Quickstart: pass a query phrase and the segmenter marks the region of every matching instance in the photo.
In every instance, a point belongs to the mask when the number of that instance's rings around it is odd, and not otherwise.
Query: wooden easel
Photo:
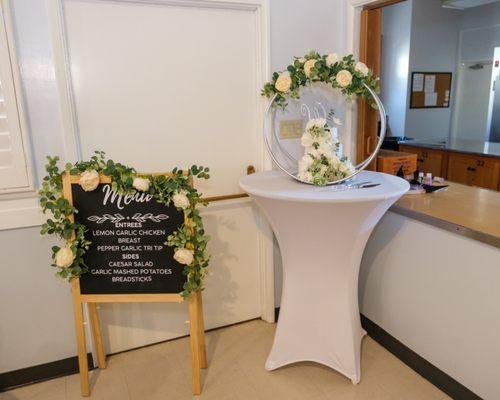
[[[72,279],[71,284],[78,357],[82,396],[90,396],[89,375],[83,313],[83,305],[87,304],[94,346],[96,350],[98,368],[106,369],[106,358],[101,333],[97,307],[97,303],[126,302],[173,302],[180,303],[185,300],[178,294],[173,293],[159,294],[82,294],[80,288],[80,279]],[[189,300],[190,343],[192,358],[192,386],[194,395],[201,395],[201,370],[207,367],[202,298],[201,292],[191,293]],[[63,194],[66,200],[73,204],[71,185],[79,182],[79,176],[73,176],[66,172],[63,176]],[[111,183],[111,179],[101,174],[99,183]],[[74,215],[68,216],[74,223]]]

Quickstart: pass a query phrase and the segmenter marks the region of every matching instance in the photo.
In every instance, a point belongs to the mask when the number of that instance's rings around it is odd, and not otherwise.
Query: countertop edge
[[[490,154],[482,152],[467,150],[452,149],[436,145],[421,143],[412,143],[408,142],[402,142],[398,145],[404,145],[412,147],[423,148],[430,150],[435,150],[439,151],[456,153],[484,157],[488,157],[498,159],[500,159],[500,154]]]
[[[500,248],[500,237],[495,236],[487,233],[482,232],[445,220],[419,212],[402,207],[395,204],[390,207],[388,211],[428,224],[470,239],[478,241],[497,248]]]

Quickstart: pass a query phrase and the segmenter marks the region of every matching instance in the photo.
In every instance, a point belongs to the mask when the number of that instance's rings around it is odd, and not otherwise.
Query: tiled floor
[[[92,399],[109,400],[169,400],[192,399],[243,400],[408,400],[418,399],[441,400],[450,398],[418,375],[368,337],[364,339],[362,354],[362,380],[356,387],[346,378],[326,367],[311,363],[301,363],[271,372],[264,371],[264,362],[272,343],[275,325],[260,321],[246,323],[207,333],[207,352],[209,364],[207,371],[203,375],[203,394],[198,397],[191,395],[190,378],[190,357],[188,339],[181,339],[109,357],[107,370],[91,372]],[[78,374],[0,393],[0,400],[66,400],[81,399]]]

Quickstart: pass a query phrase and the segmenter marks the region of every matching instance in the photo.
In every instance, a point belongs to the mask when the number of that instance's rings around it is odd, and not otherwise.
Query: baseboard
[[[78,364],[78,357],[76,356],[64,359],[25,368],[0,374],[0,392],[12,389],[16,387],[22,386],[54,378],[78,373],[79,369]],[[88,353],[88,365],[91,370],[93,367],[93,358],[91,353]]]
[[[361,314],[361,322],[363,327],[367,332],[370,337],[393,354],[404,363],[424,378],[444,392],[455,400],[482,400],[481,398],[459,382],[436,367],[387,332],[365,316]],[[279,307],[275,309],[275,319],[278,320],[279,314]]]

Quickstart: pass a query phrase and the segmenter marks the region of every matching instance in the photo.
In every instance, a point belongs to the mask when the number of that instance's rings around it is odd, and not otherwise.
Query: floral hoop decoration
[[[41,235],[49,234],[65,241],[66,245],[52,247],[53,266],[58,268],[56,275],[69,281],[89,271],[84,262],[84,256],[91,243],[85,236],[87,229],[84,225],[73,221],[70,217],[79,211],[64,198],[62,178],[64,172],[80,176],[79,183],[84,191],[94,191],[100,183],[100,173],[112,178],[111,189],[121,194],[131,194],[142,192],[151,194],[157,202],[168,206],[172,203],[178,209],[183,211],[185,218],[180,228],[166,238],[166,245],[174,247],[174,259],[184,266],[183,272],[186,278],[181,294],[185,299],[193,292],[203,290],[203,282],[209,262],[206,246],[210,238],[205,232],[197,205],[206,205],[195,188],[189,184],[192,177],[203,179],[209,179],[209,169],[195,165],[189,168],[186,173],[176,168],[172,170],[170,175],[140,175],[132,168],[110,160],[106,160],[104,152],[96,151],[90,160],[73,164],[67,163],[64,170],[60,170],[58,166],[59,157],[49,157],[46,167],[47,175],[44,179],[39,194],[42,211],[51,215],[41,227]]]
[[[363,63],[355,60],[352,55],[341,57],[336,53],[321,55],[315,51],[311,51],[303,57],[295,57],[293,63],[287,67],[285,71],[275,72],[272,76],[272,80],[264,85],[261,94],[271,100],[266,114],[277,108],[286,110],[289,99],[300,99],[300,89],[315,83],[322,83],[333,89],[339,90],[347,101],[357,98],[365,98],[373,108],[377,109],[380,115],[381,129],[379,140],[374,152],[365,160],[359,164],[354,166],[346,155],[342,154],[342,147],[336,133],[336,126],[343,125],[339,119],[331,116],[327,117],[326,112],[322,104],[318,103],[324,111],[321,119],[317,111],[316,118],[310,117],[300,141],[305,150],[302,159],[296,160],[281,145],[276,134],[277,149],[297,165],[297,173],[291,173],[279,162],[267,137],[269,118],[265,118],[264,127],[265,142],[272,159],[278,167],[291,177],[301,182],[321,186],[341,183],[352,178],[364,169],[374,158],[379,150],[385,135],[386,125],[385,110],[377,95],[379,78]],[[303,103],[302,107],[309,108]]]

